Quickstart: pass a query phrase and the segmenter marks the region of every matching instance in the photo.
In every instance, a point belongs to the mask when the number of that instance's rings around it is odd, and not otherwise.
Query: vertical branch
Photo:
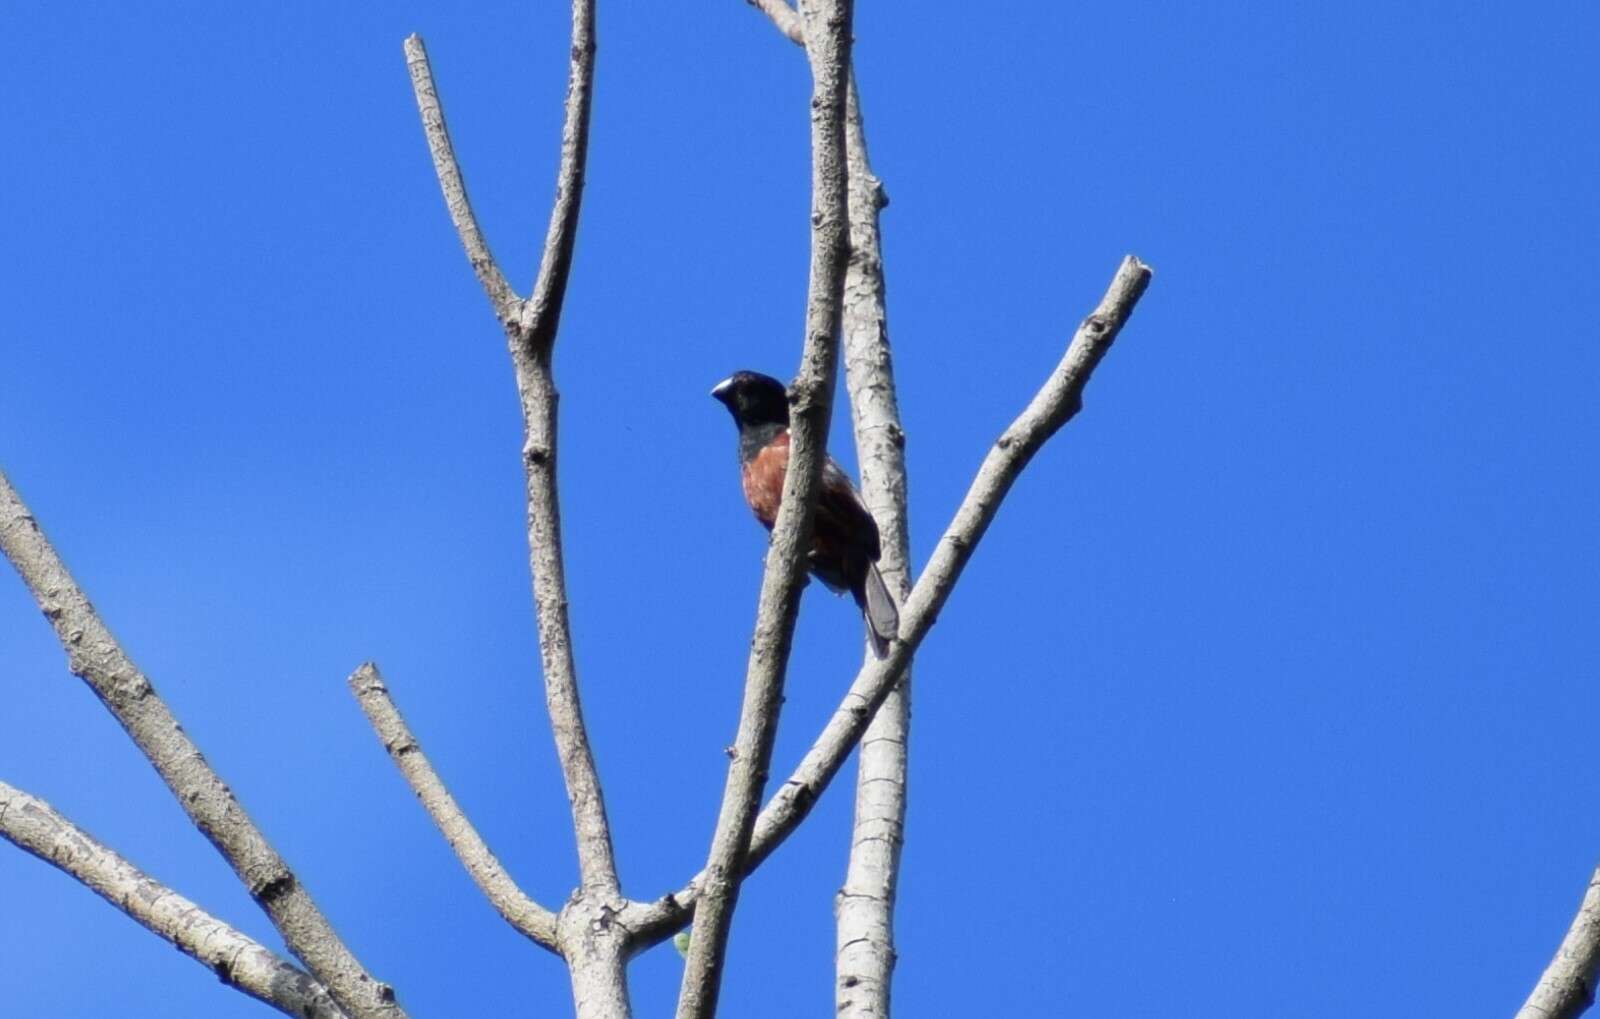
[[[523,461],[526,484],[529,555],[546,704],[571,812],[581,878],[581,888],[555,919],[555,943],[568,964],[579,1019],[620,1019],[630,1013],[624,970],[631,939],[617,919],[632,907],[622,897],[602,790],[582,713],[568,611],[558,489],[558,395],[552,372],[553,351],[573,259],[585,174],[596,48],[595,0],[572,0],[570,63],[556,192],[532,294],[528,300],[503,300],[495,280],[504,278],[478,264],[488,254],[463,195],[456,200],[460,177],[453,155],[429,136],[442,189],[464,245],[507,335],[524,423]],[[428,129],[431,75],[415,73],[419,62],[412,60],[419,105]]]
[[[548,712],[572,812],[583,892],[613,897],[619,894],[619,882],[601,787],[582,715],[568,613],[557,477],[557,392],[552,375],[552,353],[570,272],[583,188],[596,47],[593,0],[573,0],[569,77],[556,192],[533,295],[523,305],[518,326],[508,337],[524,419],[523,463],[526,477],[530,562]]]
[[[529,552],[547,708],[570,805],[577,844],[582,890],[615,897],[620,889],[602,791],[583,716],[570,633],[557,479],[557,397],[547,349],[542,354],[514,355],[525,429],[522,457],[526,481]]]
[[[1597,974],[1600,970],[1600,868],[1596,868],[1577,913],[1557,952],[1517,1015],[1517,1019],[1576,1019],[1592,1005],[1595,995]]]
[[[215,845],[283,938],[286,945],[353,1019],[398,1019],[404,1015],[388,986],[371,977],[340,939],[299,880],[206,760],[150,683],[113,637],[40,529],[31,512],[0,471],[0,548],[17,570],[50,623],[68,657],[69,669],[87,682],[162,778],[194,825]]]
[[[472,214],[422,41],[414,35],[406,40],[405,49],[420,112],[443,195],[468,257],[507,335],[524,423],[523,463],[525,472],[530,565],[547,707],[572,814],[583,891],[615,899],[620,889],[602,791],[583,719],[570,633],[557,483],[557,392],[552,375],[552,356],[574,251],[585,173],[596,48],[594,0],[573,0],[569,73],[556,192],[532,297],[521,301],[503,277]]]
[[[878,213],[888,202],[869,162],[858,88],[852,72],[847,103],[845,137],[849,179],[850,262],[846,277],[843,319],[844,357],[864,499],[878,524],[882,540],[881,574],[901,605],[911,589],[905,434],[900,421],[888,333]],[[860,745],[855,810],[846,878],[836,900],[836,1015],[889,1017],[891,981],[894,964],[893,915],[904,829],[912,672],[909,665],[868,726]]]
[[[857,86],[852,67],[848,89],[845,129],[850,257],[844,286],[843,345],[864,500],[879,526],[883,551],[878,567],[898,602],[903,604],[910,588],[905,437],[899,416],[888,334],[878,213],[888,202],[869,162]],[[846,879],[836,899],[836,1012],[840,1015],[889,1016],[890,984],[895,957],[892,922],[905,818],[911,672],[910,667],[891,690],[862,737],[851,844]],[[796,12],[786,0],[751,0],[786,38],[803,46],[804,34]]]
[[[843,126],[850,43],[851,0],[817,0],[802,5],[813,83],[811,106],[812,172],[812,242],[803,356],[791,394],[791,447],[781,506],[769,546],[737,735],[696,912],[677,1011],[678,1019],[708,1019],[715,1012],[728,936],[757,811],[767,778],[809,541],[812,515],[824,460],[836,365],[836,345],[848,236]]]

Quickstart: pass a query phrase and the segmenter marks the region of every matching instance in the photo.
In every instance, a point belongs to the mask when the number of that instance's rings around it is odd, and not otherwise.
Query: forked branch
[[[573,0],[569,74],[556,193],[533,293],[528,301],[518,298],[494,259],[472,212],[459,164],[451,146],[437,90],[421,39],[413,34],[404,44],[417,101],[443,195],[467,255],[507,336],[521,402],[525,434],[523,454],[527,493],[530,559],[547,708],[571,808],[583,890],[615,899],[620,887],[601,788],[582,715],[568,613],[557,482],[557,396],[550,361],[570,272],[584,181],[596,45],[593,0]]]

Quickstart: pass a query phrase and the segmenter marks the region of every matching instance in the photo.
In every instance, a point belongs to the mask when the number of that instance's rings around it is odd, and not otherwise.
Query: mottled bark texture
[[[878,212],[887,204],[882,186],[870,167],[858,87],[853,75],[847,103],[846,143],[849,177],[850,266],[846,276],[843,328],[844,358],[864,500],[878,522],[882,539],[881,574],[898,602],[903,603],[911,589],[905,432],[900,419],[889,338]],[[860,744],[854,815],[845,881],[836,898],[835,1015],[846,1018],[890,1016],[894,951],[893,918],[905,824],[912,674],[909,665],[869,724]]]
[[[584,184],[596,48],[595,0],[573,0],[569,75],[555,196],[536,278],[529,298],[523,301],[505,279],[474,216],[421,39],[412,35],[405,47],[419,111],[446,205],[474,270],[507,337],[524,423],[522,458],[526,482],[530,567],[547,711],[570,806],[580,873],[580,888],[555,919],[554,940],[571,973],[579,1019],[614,1019],[630,1014],[624,967],[631,948],[627,925],[619,921],[632,905],[622,896],[602,790],[583,717],[570,628],[558,490],[558,395],[552,372],[552,357],[574,252]],[[526,915],[539,932],[523,931],[543,943],[547,933],[541,906]],[[496,867],[498,890],[489,896],[506,902],[515,887]]]
[[[696,910],[677,1009],[678,1019],[707,1019],[715,1013],[731,921],[747,866],[752,830],[767,780],[799,598],[804,584],[813,513],[826,448],[837,362],[837,338],[848,249],[846,170],[843,130],[851,38],[851,0],[801,0],[813,86],[811,102],[811,256],[802,358],[799,373],[791,387],[790,452],[782,502],[769,545],[737,734]]]
[[[571,60],[555,198],[532,296],[523,301],[507,283],[474,216],[422,40],[416,34],[406,40],[405,50],[420,114],[445,202],[473,268],[507,336],[524,420],[523,462],[526,481],[530,562],[547,707],[573,817],[583,888],[615,897],[619,886],[602,792],[582,716],[568,614],[557,480],[557,393],[551,369],[551,359],[572,261],[584,182],[596,46],[593,0],[575,0],[572,6]]]
[[[888,331],[879,213],[888,200],[870,165],[858,87],[852,67],[847,98],[845,141],[848,175],[849,256],[842,319],[845,366],[864,499],[879,526],[883,550],[879,570],[898,603],[903,602],[911,586],[905,435],[900,419]],[[893,915],[905,820],[912,675],[909,667],[874,716],[860,744],[855,810],[845,882],[836,899],[835,1009],[838,1016],[888,1016],[894,962]],[[804,38],[799,19],[787,0],[751,0],[786,38],[803,46]]]
[[[388,986],[371,977],[339,938],[310,895],[178,723],[172,712],[105,626],[6,477],[0,471],[0,545],[51,624],[68,658],[69,669],[90,686],[162,778],[194,825],[214,844],[280,933],[287,947],[330,992],[345,1012],[358,1019],[396,1019],[404,1015]]]
[[[1575,917],[1557,952],[1517,1015],[1517,1019],[1574,1019],[1593,1005],[1597,974],[1600,970],[1600,867],[1593,874]]]
[[[304,971],[152,878],[62,816],[46,803],[0,781],[0,836],[80,881],[122,912],[211,971],[219,980],[297,1019],[344,1019],[344,1015],[325,988]]]

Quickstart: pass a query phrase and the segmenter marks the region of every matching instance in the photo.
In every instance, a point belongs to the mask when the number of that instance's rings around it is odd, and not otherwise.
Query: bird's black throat
[[[748,464],[765,448],[769,445],[781,434],[787,431],[788,423],[772,422],[766,422],[757,424],[741,423],[739,430],[738,455],[740,464]]]

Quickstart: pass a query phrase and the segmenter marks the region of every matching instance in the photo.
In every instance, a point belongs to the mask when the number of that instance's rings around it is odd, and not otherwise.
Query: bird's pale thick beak
[[[731,392],[733,385],[733,380],[731,377],[720,382],[710,390],[710,395],[714,398],[720,401],[726,402],[727,395]]]

